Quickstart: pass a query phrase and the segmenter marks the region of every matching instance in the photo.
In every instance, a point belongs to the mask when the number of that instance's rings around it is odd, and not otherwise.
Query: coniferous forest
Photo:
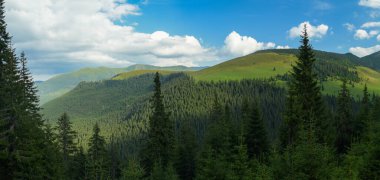
[[[380,98],[365,85],[359,97],[354,97],[350,91],[350,82],[359,80],[357,74],[345,69],[340,69],[339,82],[341,86],[337,95],[327,95],[322,93],[322,79],[328,78],[333,71],[334,66],[318,61],[305,25],[297,53],[297,61],[286,76],[277,77],[287,82],[282,86],[277,86],[274,79],[246,79],[238,81],[197,81],[187,74],[179,72],[167,75],[149,73],[116,83],[112,81],[102,81],[110,89],[117,89],[122,93],[127,93],[133,103],[124,106],[113,113],[103,109],[87,108],[97,112],[90,115],[120,119],[118,124],[110,125],[108,121],[103,119],[98,122],[89,123],[90,136],[83,138],[81,133],[76,131],[70,117],[77,114],[58,110],[61,116],[55,119],[42,115],[36,87],[28,68],[28,55],[24,53],[16,54],[5,20],[4,1],[0,1],[0,180],[21,179],[87,179],[92,180],[115,179],[137,180],[142,179],[161,180],[197,180],[294,179],[380,179]],[[100,85],[95,83],[80,83],[77,88],[85,88]],[[108,99],[116,108],[119,97]],[[102,132],[104,126],[112,126],[112,132]],[[85,112],[86,107],[73,107]],[[90,104],[79,104],[85,106]]]

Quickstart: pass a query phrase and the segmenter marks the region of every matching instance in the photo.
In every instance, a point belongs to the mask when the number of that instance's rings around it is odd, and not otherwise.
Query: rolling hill
[[[297,59],[297,50],[293,49],[288,50],[267,50],[261,51],[242,57],[237,58],[199,71],[188,73],[191,75],[198,81],[216,81],[250,79],[275,79],[280,85],[283,84],[292,65]],[[359,95],[366,83],[368,88],[376,93],[380,93],[380,72],[367,67],[363,62],[364,60],[355,56],[350,53],[342,54],[320,51],[315,51],[316,59],[317,59],[315,69],[321,78],[325,94],[336,94],[340,86],[339,78],[345,78],[349,80],[351,84],[351,90],[355,96]]]
[[[85,68],[74,72],[58,75],[48,80],[43,82],[37,83],[38,93],[40,97],[40,104],[44,104],[49,101],[58,97],[70,91],[82,81],[96,81],[108,79],[120,73],[125,72],[137,70],[156,70],[179,71],[193,71],[198,70],[203,68],[201,67],[190,67],[180,66],[162,67],[147,65],[138,64],[134,65],[124,68],[109,68],[105,67],[91,68]]]

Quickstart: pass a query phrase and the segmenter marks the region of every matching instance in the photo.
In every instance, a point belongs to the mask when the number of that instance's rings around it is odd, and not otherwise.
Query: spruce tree
[[[161,89],[160,75],[157,71],[154,78],[154,93],[152,99],[152,104],[153,112],[149,120],[149,127],[147,140],[145,149],[143,153],[144,158],[143,162],[148,174],[150,173],[152,169],[154,164],[158,164],[160,168],[161,167],[165,169],[168,165],[171,160],[172,152],[173,154],[174,138],[174,127],[172,122],[169,117],[169,113],[166,112],[163,100]]]
[[[93,134],[89,141],[88,158],[87,166],[88,178],[91,179],[97,180],[106,179],[108,178],[109,172],[107,171],[109,163],[108,160],[106,146],[104,138],[100,135],[100,129],[97,123],[94,126],[93,130]]]
[[[234,149],[234,153],[232,156],[232,161],[230,166],[231,172],[229,176],[229,179],[235,179],[240,180],[247,179],[252,179],[252,175],[250,170],[248,153],[247,152],[247,147],[244,143],[244,138],[245,137],[241,136],[239,138],[239,145],[235,146]]]
[[[338,106],[336,120],[336,130],[337,134],[336,136],[335,145],[336,149],[339,154],[346,153],[352,141],[352,116],[351,111],[352,109],[351,96],[346,84],[346,80],[343,80],[340,92],[339,91],[338,102]]]
[[[56,141],[56,135],[51,127],[52,126],[48,123],[45,124],[44,132],[45,136],[44,141],[45,145],[43,146],[45,147],[43,152],[44,156],[43,155],[44,160],[43,161],[44,163],[43,168],[44,168],[46,172],[43,179],[49,179],[47,180],[54,179],[63,179],[63,170],[61,164],[60,166],[61,161],[62,161],[57,142]]]
[[[325,120],[326,118],[324,105],[319,87],[317,74],[314,72],[313,67],[316,60],[309,38],[306,26],[305,24],[304,30],[301,36],[301,45],[299,48],[299,55],[295,65],[292,66],[292,70],[290,74],[289,89],[284,123],[282,132],[283,140],[282,144],[288,145],[290,143],[294,143],[299,136],[299,133],[293,131],[299,131],[301,127],[308,131],[307,136],[310,138],[314,138],[311,136],[316,136],[318,141],[320,142],[324,141],[324,135],[322,131],[326,124]]]
[[[143,178],[144,174],[144,169],[140,166],[139,162],[135,159],[129,159],[128,162],[127,166],[122,172],[122,177],[123,179],[134,180],[139,180]]]
[[[72,130],[72,125],[67,114],[68,113],[63,113],[61,117],[58,120],[57,125],[57,132],[58,130],[57,139],[59,149],[62,154],[62,163],[64,171],[64,175],[67,179],[71,174],[69,167],[73,156],[77,149],[76,148],[75,140],[76,136],[76,132]]]
[[[357,118],[355,120],[353,129],[354,137],[356,140],[360,140],[363,134],[368,126],[368,124],[370,120],[370,101],[369,96],[370,96],[368,92],[367,85],[365,84],[363,92],[363,95],[360,106],[359,114]]]
[[[246,125],[245,142],[246,142],[248,155],[250,159],[255,158],[262,160],[268,154],[269,150],[269,143],[267,137],[266,129],[259,109],[257,103],[253,103],[253,105],[251,109],[250,108],[248,113],[244,112],[243,114],[248,114]]]
[[[87,178],[86,175],[87,168],[86,165],[86,156],[84,153],[83,147],[81,147],[80,146],[79,151],[75,152],[73,159],[70,165],[70,167],[73,179],[78,180],[83,180]]]
[[[17,62],[13,50],[11,46],[11,38],[6,29],[5,15],[4,4],[4,0],[0,0],[0,167],[0,179],[11,179],[13,176],[13,172],[15,168],[14,150],[15,146],[16,140],[14,131],[16,123],[17,115],[16,108],[20,105],[17,99],[20,92],[20,89],[17,82],[20,79],[17,71]]]
[[[194,178],[195,174],[195,170],[196,148],[194,129],[191,127],[189,122],[184,122],[181,128],[180,127],[180,132],[179,139],[177,145],[177,150],[176,161],[175,166],[179,177],[183,180],[190,180]]]
[[[44,162],[42,150],[45,144],[45,135],[42,128],[43,126],[43,121],[39,111],[40,109],[38,105],[39,101],[36,92],[35,86],[31,76],[27,67],[27,60],[25,54],[21,53],[19,60],[21,65],[19,72],[20,80],[18,81],[20,89],[19,100],[20,103],[17,120],[17,125],[15,129],[16,142],[15,155],[15,160],[16,162],[14,172],[15,177],[19,179],[32,178],[34,179],[43,178],[46,169],[43,166]]]

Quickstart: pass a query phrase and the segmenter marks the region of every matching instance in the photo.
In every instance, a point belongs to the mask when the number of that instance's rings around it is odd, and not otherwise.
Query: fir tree
[[[144,166],[149,174],[152,169],[152,165],[157,163],[163,168],[167,167],[167,166],[171,160],[171,156],[173,151],[174,139],[174,129],[173,124],[169,117],[169,114],[166,112],[163,101],[163,97],[161,91],[161,87],[160,76],[158,72],[156,72],[154,80],[154,94],[152,98],[152,103],[153,113],[149,120],[149,126],[147,143],[145,149],[144,156]]]
[[[64,171],[64,175],[68,178],[71,173],[69,167],[72,157],[76,151],[76,143],[75,145],[76,132],[72,130],[72,126],[68,116],[65,112],[58,120],[57,124],[57,128],[58,132],[57,137],[58,146],[62,155],[62,163]]]
[[[16,143],[15,154],[15,160],[17,163],[15,164],[14,173],[15,177],[19,179],[31,178],[36,179],[43,178],[44,174],[46,173],[43,167],[43,149],[45,144],[44,139],[44,133],[42,129],[43,123],[41,115],[39,113],[38,99],[32,78],[27,67],[27,60],[24,53],[21,53],[21,57],[19,58],[21,66],[18,73],[20,77],[18,81],[20,89],[19,100],[19,110],[17,113],[17,125],[15,128]]]
[[[83,147],[80,147],[78,151],[74,154],[73,159],[70,165],[70,167],[73,179],[78,180],[88,179],[86,177],[87,166],[86,168],[86,156],[84,153]]]
[[[48,122],[47,124],[46,122],[44,131],[45,136],[44,140],[45,144],[44,147],[45,147],[43,152],[44,156],[43,155],[44,161],[43,159],[44,164],[43,166],[46,172],[43,179],[51,180],[54,179],[63,179],[63,170],[61,166],[60,165],[62,158],[61,160],[61,155],[59,151],[57,142],[56,141],[56,135]]]
[[[249,112],[249,113],[244,112],[244,114],[249,114],[249,118],[247,119],[246,126],[245,143],[246,141],[248,155],[250,159],[254,158],[261,159],[261,160],[266,156],[269,151],[269,143],[267,137],[266,129],[259,109],[257,104],[255,102]]]
[[[335,146],[337,150],[337,152],[341,154],[346,152],[350,146],[350,145],[352,141],[352,113],[351,115],[352,106],[350,93],[348,89],[346,84],[346,80],[343,80],[343,81],[340,92],[339,91],[338,102],[338,107],[336,121],[336,130],[337,134],[335,142]]]
[[[97,123],[94,126],[93,130],[93,134],[89,141],[88,160],[87,167],[88,175],[89,179],[99,180],[101,179],[105,179],[108,177],[108,173],[107,169],[109,164],[107,156],[107,151],[105,146],[105,142],[104,138],[100,135],[100,129]]]
[[[314,72],[313,67],[316,60],[308,35],[306,25],[305,25],[303,33],[301,37],[301,45],[299,49],[298,61],[292,66],[291,77],[289,84],[289,90],[285,115],[285,119],[283,129],[282,138],[285,142],[281,143],[286,145],[290,143],[294,143],[299,136],[298,132],[300,127],[305,128],[308,132],[307,136],[311,138],[317,134],[317,141],[324,141],[324,135],[322,131],[327,122],[323,122],[326,118],[324,105],[319,87],[317,74]]]
[[[17,98],[16,93],[20,90],[17,85],[17,81],[19,78],[17,71],[17,64],[16,59],[11,46],[11,38],[6,29],[5,15],[4,4],[4,0],[0,0],[0,179],[10,179],[13,177],[13,173],[15,162],[14,158],[15,134],[14,130],[16,122],[16,118],[17,112],[15,112],[16,107],[19,105],[16,99]]]
[[[190,180],[194,178],[195,174],[195,169],[196,149],[197,151],[196,146],[194,130],[189,124],[189,122],[185,122],[183,126],[180,129],[179,142],[178,140],[176,160],[175,166],[180,179],[185,180]]]
[[[129,159],[128,162],[127,166],[122,172],[122,177],[123,179],[134,180],[139,180],[143,178],[144,174],[144,170],[140,165],[138,161],[134,159]]]
[[[353,131],[354,135],[354,138],[356,138],[356,140],[360,140],[362,135],[365,131],[368,126],[368,124],[370,120],[370,102],[369,95],[367,87],[367,85],[365,84],[363,92],[363,96],[361,102],[359,113],[359,114],[354,123]]]
[[[244,143],[244,139],[243,136],[240,136],[239,145],[235,146],[234,149],[234,153],[232,158],[233,160],[231,164],[231,174],[229,175],[229,179],[235,179],[240,180],[247,179],[252,179],[252,176],[249,165],[249,158],[247,152],[247,147]]]

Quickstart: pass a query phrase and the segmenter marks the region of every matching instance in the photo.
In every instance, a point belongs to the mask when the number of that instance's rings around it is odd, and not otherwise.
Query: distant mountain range
[[[91,68],[85,68],[74,72],[62,74],[54,77],[46,81],[36,83],[38,87],[41,104],[44,104],[49,101],[61,96],[74,88],[82,81],[97,81],[109,79],[119,80],[134,76],[152,72],[159,70],[167,74],[171,72],[189,71],[188,73],[197,80],[212,80],[216,81],[221,80],[232,80],[249,79],[251,78],[258,79],[280,76],[285,74],[291,69],[291,65],[296,59],[298,49],[286,49],[282,50],[264,50],[242,57],[238,58],[210,67],[188,67],[182,66],[160,67],[156,66],[139,64],[130,66],[125,68],[109,68],[105,67]],[[380,51],[365,57],[360,58],[350,53],[343,54],[320,51],[315,51],[316,57],[321,62],[319,70],[328,76],[334,77],[334,67],[336,71],[341,70],[346,71],[338,73],[350,73],[348,71],[356,72],[361,80],[361,85],[366,82],[374,91],[380,90],[380,77],[377,77],[380,69]],[[336,81],[327,81],[326,84],[340,84]],[[337,88],[330,88],[331,93]]]
[[[73,72],[58,75],[52,78],[42,82],[37,82],[36,84],[38,88],[38,93],[40,97],[40,104],[44,104],[49,101],[58,97],[68,92],[77,86],[80,82],[85,81],[97,81],[102,80],[109,79],[116,75],[120,73],[132,71],[137,70],[156,70],[179,71],[196,71],[201,69],[205,67],[191,67],[179,66],[161,67],[149,65],[137,64],[124,68],[109,68],[105,67],[91,68],[86,68]]]

